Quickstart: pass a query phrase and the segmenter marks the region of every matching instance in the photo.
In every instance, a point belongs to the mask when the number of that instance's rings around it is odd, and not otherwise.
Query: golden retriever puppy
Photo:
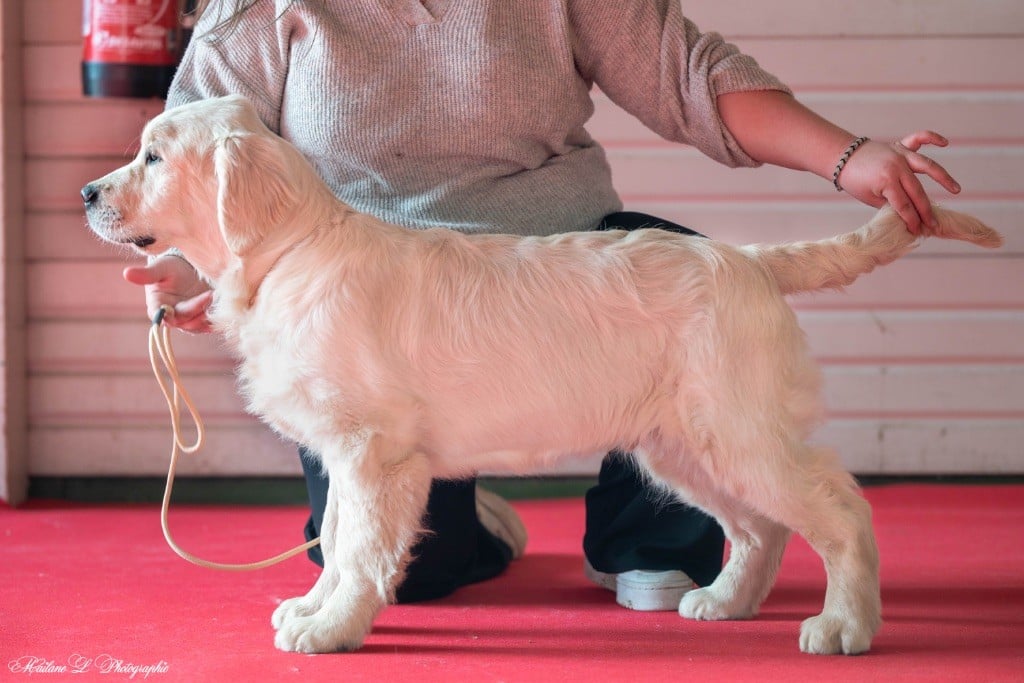
[[[431,477],[460,477],[481,470],[536,471],[562,458],[620,449],[631,453],[654,482],[719,519],[731,542],[730,558],[715,583],[685,594],[678,612],[692,619],[737,619],[753,617],[772,586],[791,530],[801,534],[823,558],[829,580],[822,613],[803,622],[799,643],[805,653],[854,653],[867,651],[881,621],[878,559],[868,505],[832,450],[807,442],[822,414],[819,373],[784,294],[841,286],[911,250],[918,241],[893,212],[884,210],[858,231],[819,242],[737,247],[657,230],[558,234],[550,237],[468,235],[445,229],[415,231],[383,223],[338,201],[298,151],[266,129],[244,98],[230,97],[191,104],[159,114],[145,129],[137,159],[82,189],[90,225],[101,238],[154,255],[175,246],[215,289],[209,318],[239,357],[240,385],[250,409],[283,435],[320,453],[330,481],[322,538],[325,570],[307,595],[283,602],[272,617],[279,649],[324,652],[358,649],[401,577],[419,532]],[[1001,236],[970,217],[938,209],[938,236],[995,248]]]

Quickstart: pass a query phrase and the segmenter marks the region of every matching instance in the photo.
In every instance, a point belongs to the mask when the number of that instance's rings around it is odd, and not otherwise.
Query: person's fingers
[[[213,302],[213,293],[210,289],[199,295],[178,303],[174,308],[176,318],[184,323],[199,318],[205,318],[207,310]]]
[[[911,233],[915,235],[921,234],[921,219],[914,204],[901,184],[897,183],[889,186],[882,191],[886,200],[892,208],[900,217],[904,222]]]
[[[924,131],[918,131],[909,134],[900,140],[899,144],[914,152],[918,151],[923,145],[928,144],[944,147],[949,144],[948,139],[934,131],[926,130]]]
[[[152,320],[160,308],[165,306],[169,307],[162,320],[167,326],[189,332],[208,332],[212,329],[205,313],[213,301],[213,292],[209,290],[189,299],[182,300],[178,297],[170,296],[155,292],[147,297],[147,313]]]
[[[194,333],[208,333],[212,331],[212,327],[205,315],[200,315],[186,321],[174,320],[172,326],[185,332]]]
[[[916,173],[927,175],[949,192],[953,194],[958,194],[961,190],[960,185],[942,165],[926,156],[918,153],[909,153],[905,158],[910,168]]]
[[[146,285],[158,283],[162,278],[162,274],[150,264],[145,266],[130,266],[125,268],[122,273],[123,278],[129,283],[139,285]]]
[[[924,234],[928,233],[937,226],[930,199],[916,175],[911,175],[904,178],[901,183],[902,188],[906,195],[915,216],[918,220],[917,230],[911,229],[908,222],[908,229],[915,234]]]

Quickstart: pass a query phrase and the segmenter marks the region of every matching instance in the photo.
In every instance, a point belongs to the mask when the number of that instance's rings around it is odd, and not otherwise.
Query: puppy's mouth
[[[107,205],[93,204],[86,207],[86,215],[89,226],[100,238],[112,243],[127,245],[131,245],[140,250],[144,250],[156,243],[156,238],[147,234],[131,235],[134,229],[126,224],[120,212]]]

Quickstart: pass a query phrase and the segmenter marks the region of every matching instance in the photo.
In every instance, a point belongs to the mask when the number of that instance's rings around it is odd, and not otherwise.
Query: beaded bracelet
[[[870,139],[865,135],[854,140],[845,151],[840,158],[834,170],[832,178],[833,184],[836,190],[841,192],[843,189],[839,183],[839,176],[852,154],[864,143]]]

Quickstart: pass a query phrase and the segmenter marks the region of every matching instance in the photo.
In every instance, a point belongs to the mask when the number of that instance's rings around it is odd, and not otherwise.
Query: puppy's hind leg
[[[872,526],[870,505],[861,495],[852,477],[844,471],[825,466],[825,470],[815,470],[806,482],[810,489],[797,493],[805,499],[789,501],[793,510],[802,510],[800,519],[793,519],[794,527],[824,560],[828,581],[823,613],[808,619],[802,624],[800,646],[802,651],[814,654],[857,654],[868,650],[873,637],[881,625],[881,609],[878,550]],[[827,449],[811,449],[820,464],[839,462]]]
[[[310,653],[358,650],[371,628],[374,618],[393,596],[394,588],[403,576],[409,552],[419,532],[431,481],[429,464],[424,456],[409,452],[386,437],[373,434],[366,439],[360,454],[323,451],[330,479],[327,506],[333,508],[333,537],[324,548],[325,574],[333,573],[334,579],[319,581],[298,609],[282,615],[274,641],[278,649]],[[305,613],[318,603],[316,612]]]
[[[774,583],[785,547],[790,535],[789,529],[755,513],[743,503],[724,493],[707,473],[693,462],[680,463],[677,449],[669,456],[647,459],[648,468],[683,500],[713,516],[722,527],[730,543],[729,557],[720,574],[712,584],[686,592],[679,606],[680,616],[700,620],[719,620],[746,619],[755,616]]]
[[[800,533],[824,560],[828,581],[823,613],[802,623],[800,646],[802,651],[817,654],[857,654],[868,650],[872,639],[881,624],[881,612],[878,553],[871,522],[870,506],[862,497],[852,477],[839,467],[838,460],[830,451],[801,444],[781,453],[766,453],[762,459],[746,461],[748,470],[742,478],[730,476],[727,484],[745,493],[744,500],[761,514]]]
[[[721,573],[711,585],[685,594],[679,608],[680,615],[688,618],[702,620],[748,619],[756,616],[761,606],[774,584],[790,532],[787,528],[759,515],[748,514],[723,515],[719,518],[731,546],[728,560]]]

